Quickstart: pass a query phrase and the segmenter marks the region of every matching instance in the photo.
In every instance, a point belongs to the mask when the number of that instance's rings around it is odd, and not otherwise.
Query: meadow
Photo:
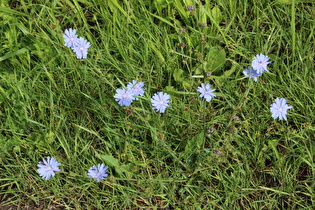
[[[315,63],[315,4],[310,0],[247,0],[243,1],[225,0],[164,0],[148,1],[126,0],[58,0],[54,1],[34,0],[3,0],[0,5],[0,207],[22,209],[249,209],[315,209],[315,203],[315,123]],[[114,97],[118,88],[123,88],[134,79],[144,83],[145,93],[128,106],[121,106]],[[78,59],[72,49],[64,45],[65,30],[71,28],[91,44],[86,58]],[[261,53],[269,57],[268,72],[264,72],[257,81],[244,75],[243,71],[251,65],[254,57]],[[46,157],[53,157],[60,163],[58,172],[48,180],[43,179],[38,172],[38,165]],[[277,98],[285,98],[290,107],[285,120],[273,119],[270,107]],[[168,93],[171,101],[163,114],[154,109],[150,99],[158,92]],[[98,182],[87,174],[92,166],[103,163],[108,167],[107,176]],[[202,83],[211,85],[216,96],[207,102],[196,90]]]

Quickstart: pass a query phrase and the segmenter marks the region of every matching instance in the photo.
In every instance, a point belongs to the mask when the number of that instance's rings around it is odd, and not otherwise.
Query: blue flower
[[[63,35],[65,43],[64,45],[68,47],[72,48],[77,44],[78,40],[78,38],[76,34],[76,29],[72,29],[70,28],[65,30],[65,34]]]
[[[132,90],[135,96],[135,99],[138,100],[138,97],[136,96],[142,96],[144,95],[144,91],[145,89],[143,88],[144,84],[145,83],[141,82],[137,83],[137,80],[133,80],[133,81],[128,83],[127,85],[127,89]]]
[[[243,73],[246,77],[253,78],[256,83],[258,79],[257,77],[262,75],[262,73],[258,74],[256,70],[254,70],[251,66],[247,66],[249,67],[243,71]]]
[[[217,89],[212,89],[210,88],[210,84],[208,83],[205,85],[203,82],[200,87],[197,88],[197,92],[201,93],[200,97],[204,97],[205,98],[207,102],[211,101],[214,96],[215,98],[215,95],[211,92],[213,92]]]
[[[135,95],[133,89],[129,89],[123,88],[122,89],[118,89],[116,90],[116,94],[114,96],[115,100],[119,102],[117,103],[121,106],[130,106],[130,105],[135,98],[134,95]]]
[[[194,9],[195,8],[191,5],[188,5],[187,8],[188,11],[193,11]]]
[[[59,171],[61,170],[57,167],[61,164],[57,162],[55,158],[49,157],[47,157],[47,162],[43,157],[43,162],[39,162],[37,166],[39,167],[38,172],[43,179],[49,180],[50,178],[55,176],[55,171]]]
[[[88,49],[91,45],[88,41],[81,37],[80,37],[77,42],[72,48],[73,51],[75,52],[78,59],[83,59],[87,57]]]
[[[274,119],[279,118],[279,120],[287,120],[286,116],[287,114],[287,110],[288,110],[294,107],[290,106],[288,106],[286,102],[286,99],[282,98],[276,98],[275,101],[275,103],[271,104],[270,110]]]
[[[161,112],[159,113],[164,113],[165,109],[170,106],[167,104],[172,101],[168,100],[170,99],[170,95],[166,93],[160,92],[157,93],[155,93],[151,100],[152,106],[153,104],[153,109],[157,109],[155,110]]]
[[[267,69],[267,65],[272,62],[268,62],[269,58],[270,59],[269,57],[262,54],[257,54],[254,58],[254,60],[252,62],[252,68],[258,73],[256,74],[261,74],[265,71],[269,71]]]
[[[95,165],[91,167],[88,171],[88,176],[90,176],[92,178],[96,178],[98,183],[99,181],[100,183],[100,180],[108,176],[108,174],[106,174],[108,167],[107,165],[105,168],[103,162],[102,164],[98,164],[98,166],[95,166]]]

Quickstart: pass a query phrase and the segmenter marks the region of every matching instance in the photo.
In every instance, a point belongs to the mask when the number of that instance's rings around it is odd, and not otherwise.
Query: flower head
[[[187,8],[188,11],[193,11],[194,10],[194,6],[190,5],[188,5]]]
[[[71,48],[75,46],[78,41],[78,36],[76,34],[76,29],[73,29],[69,28],[71,29],[66,29],[65,32],[65,34],[63,35],[65,43],[64,45]]]
[[[207,102],[211,101],[214,96],[215,98],[215,95],[211,92],[213,92],[217,89],[212,89],[211,90],[210,85],[209,83],[205,85],[203,82],[200,87],[197,88],[197,90],[200,94],[201,93],[200,97],[204,97],[205,98]]]
[[[75,52],[78,59],[83,59],[87,57],[88,49],[91,45],[88,41],[81,37],[80,37],[77,42],[72,48],[73,51]]]
[[[206,27],[207,25],[207,23],[203,22],[201,22],[200,25],[202,27]]]
[[[138,97],[136,96],[142,96],[144,95],[144,91],[145,89],[143,88],[144,84],[143,82],[137,82],[137,80],[133,80],[133,81],[128,83],[127,85],[127,89],[132,90],[135,96],[135,99],[138,100]]]
[[[91,167],[88,171],[88,176],[90,176],[92,178],[96,178],[98,183],[99,181],[100,183],[100,180],[108,176],[108,174],[106,174],[108,167],[107,165],[105,168],[103,162],[102,164],[98,164],[96,167],[95,165]]]
[[[288,106],[286,102],[286,99],[282,98],[276,98],[274,103],[270,105],[270,110],[274,119],[279,118],[279,120],[287,120],[286,115],[288,110],[294,107],[290,106]]]
[[[38,163],[38,165],[36,165],[40,168],[37,170],[40,175],[43,179],[49,180],[50,178],[55,176],[55,171],[59,171],[61,170],[57,167],[61,164],[57,162],[55,158],[49,157],[48,156],[46,161],[43,157],[43,161]]]
[[[256,74],[261,74],[265,71],[269,71],[267,69],[267,65],[272,62],[268,62],[269,58],[270,59],[269,57],[264,55],[260,53],[255,56],[253,61],[252,62],[252,68],[258,73]]]
[[[253,78],[256,83],[258,79],[257,77],[262,75],[262,73],[258,74],[256,70],[254,70],[251,66],[247,66],[249,67],[243,71],[243,73],[246,77]]]
[[[155,110],[161,112],[159,113],[164,113],[165,109],[170,106],[167,104],[172,101],[168,100],[170,99],[170,95],[166,93],[160,92],[157,93],[155,93],[151,100],[152,106],[153,104],[153,109],[157,109]]]
[[[179,30],[181,33],[185,33],[186,31],[186,29],[184,28],[180,28]]]
[[[121,106],[130,106],[130,105],[135,98],[134,95],[135,95],[133,89],[129,89],[123,88],[122,89],[118,89],[116,90],[116,94],[114,96],[115,100],[119,102],[117,103]]]

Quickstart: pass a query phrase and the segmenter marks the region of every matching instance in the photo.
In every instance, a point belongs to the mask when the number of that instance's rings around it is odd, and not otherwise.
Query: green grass
[[[313,209],[315,205],[315,142],[314,127],[315,89],[314,59],[315,51],[315,6],[309,1],[235,1],[229,0],[201,1],[185,0],[163,1],[135,1],[69,0],[52,2],[26,0],[21,2],[7,1],[0,4],[0,207],[14,206],[46,209],[50,207],[69,209],[133,209],[137,208],[156,209]],[[114,97],[115,91],[135,78],[145,83],[146,94],[129,107],[120,107]],[[64,46],[62,34],[66,28],[76,28],[78,34],[91,42],[87,59],[78,60],[70,49]],[[259,52],[268,55],[272,62],[268,67],[270,72],[264,74],[255,82],[243,76],[242,72]],[[47,156],[55,157],[60,164],[61,171],[48,181],[41,179],[37,172],[37,163]],[[288,111],[288,121],[273,120],[269,108],[276,97],[286,98],[293,108]],[[152,109],[150,98],[159,90],[170,94],[172,102],[163,115]],[[98,163],[104,163],[109,166],[109,176],[98,183],[87,176],[87,170]],[[205,102],[195,90],[202,82],[209,83],[216,89],[216,97],[210,102]],[[187,5],[194,5],[195,11],[187,12]],[[201,22],[206,23],[207,27],[200,27]],[[179,32],[182,27],[187,32]]]

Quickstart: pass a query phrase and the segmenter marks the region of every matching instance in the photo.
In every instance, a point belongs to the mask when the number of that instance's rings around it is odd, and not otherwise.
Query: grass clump
[[[44,3],[40,1],[1,2],[0,59],[0,202],[3,207],[12,206],[42,208],[91,209],[171,208],[252,209],[260,208],[279,209],[314,208],[314,202],[314,116],[314,19],[315,9],[313,4],[305,1],[286,2],[282,1],[246,1],[242,2],[223,0],[209,1],[99,1],[66,1]],[[129,106],[120,106],[114,97],[117,90],[133,80],[144,82],[145,93]],[[78,36],[83,37],[91,43],[86,59],[78,59],[73,51],[64,45],[63,34],[67,28],[76,29]],[[270,57],[269,71],[260,76],[257,82],[244,76],[242,72],[260,52]],[[37,172],[37,163],[48,156],[54,157],[60,164],[60,172],[47,181],[41,178]],[[270,106],[277,97],[286,99],[289,105],[294,107],[288,111],[287,121],[274,120],[271,116]],[[162,91],[170,95],[171,101],[164,114],[155,111],[151,104],[151,96]],[[102,162],[108,167],[108,177],[98,182],[88,176],[88,169]],[[197,89],[201,83],[210,83],[216,96],[209,102],[199,96]]]

